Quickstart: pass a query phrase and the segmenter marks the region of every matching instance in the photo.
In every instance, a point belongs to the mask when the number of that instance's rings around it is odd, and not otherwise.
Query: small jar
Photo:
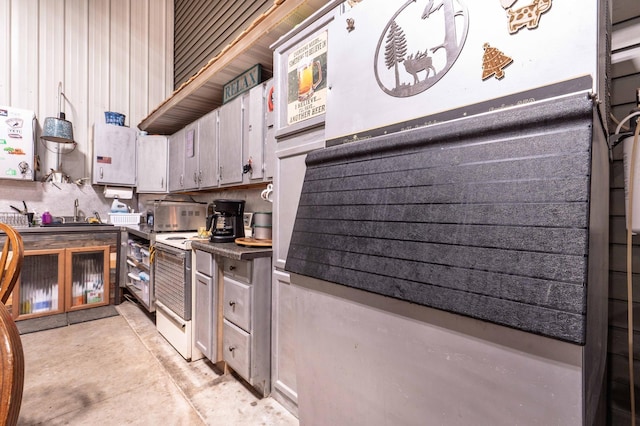
[[[42,218],[41,220],[43,225],[46,225],[51,223],[52,222],[52,218],[51,214],[47,211],[46,211],[42,214]]]

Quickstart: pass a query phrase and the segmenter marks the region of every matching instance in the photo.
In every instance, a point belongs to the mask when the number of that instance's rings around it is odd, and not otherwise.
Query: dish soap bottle
[[[111,206],[111,213],[126,213],[128,212],[128,208],[125,203],[119,202],[119,201],[117,197],[115,197],[113,202]]]
[[[51,223],[52,221],[52,217],[48,210],[45,210],[42,215],[42,219],[41,220],[43,225],[46,225]]]

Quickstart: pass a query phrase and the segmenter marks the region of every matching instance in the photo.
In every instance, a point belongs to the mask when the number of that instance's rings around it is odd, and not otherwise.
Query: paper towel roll
[[[128,199],[133,199],[133,188],[121,187],[104,187],[104,194],[105,198],[109,198]]]

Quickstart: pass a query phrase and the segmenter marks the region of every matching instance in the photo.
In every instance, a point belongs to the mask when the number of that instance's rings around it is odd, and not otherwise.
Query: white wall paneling
[[[126,115],[126,125],[134,127],[152,110],[171,94],[173,85],[173,0],[0,0],[0,49],[5,59],[0,62],[0,104],[35,110],[40,130],[45,117],[57,115],[58,109],[58,82],[62,82],[65,95],[62,109],[74,126],[74,136],[78,145],[75,152],[62,155],[62,169],[73,178],[90,176],[91,168],[93,122],[104,120],[104,111],[116,111]],[[38,147],[42,168],[39,178],[51,168],[57,167],[57,152],[48,152],[38,138]]]
[[[6,18],[11,16],[11,0],[0,0],[0,51],[4,53],[5,51],[4,60],[0,61],[0,100],[9,98],[11,58],[6,52],[10,52],[11,29],[10,20]]]

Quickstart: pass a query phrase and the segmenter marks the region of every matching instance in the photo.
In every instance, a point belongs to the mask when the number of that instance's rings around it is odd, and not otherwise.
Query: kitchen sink
[[[106,226],[111,226],[111,224],[101,223],[91,223],[87,222],[83,219],[79,221],[75,222],[74,221],[72,216],[66,216],[62,217],[58,216],[58,217],[54,216],[53,218],[54,222],[47,224],[42,224],[43,227],[83,227]],[[61,219],[64,219],[64,223],[61,222]]]

